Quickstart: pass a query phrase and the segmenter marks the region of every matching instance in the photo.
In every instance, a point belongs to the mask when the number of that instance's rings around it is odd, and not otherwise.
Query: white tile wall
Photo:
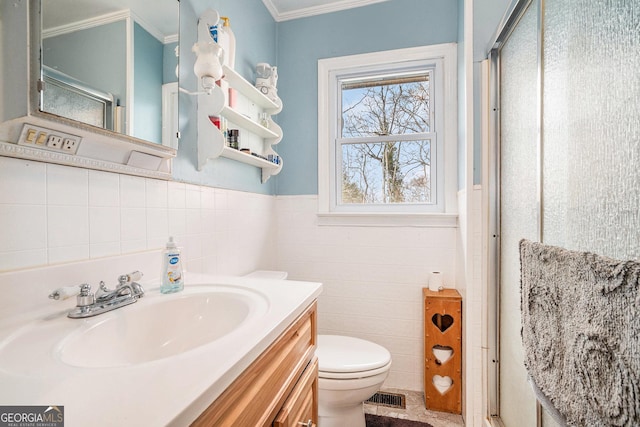
[[[288,271],[292,279],[319,281],[325,285],[319,304],[319,333],[351,334],[386,346],[392,352],[393,366],[385,386],[421,391],[423,374],[422,305],[421,288],[427,285],[430,271],[442,271],[447,287],[455,287],[457,243],[457,228],[401,227],[351,227],[317,226],[317,196],[274,197],[174,182],[169,182],[0,157],[0,272],[51,264],[76,261],[161,248],[171,234],[183,248],[186,267],[189,271],[226,274],[242,274],[258,269],[275,269]]]
[[[324,283],[324,290],[319,300],[319,334],[344,334],[371,340],[388,348],[392,354],[393,362],[389,378],[385,381],[385,387],[418,390],[423,390],[423,319],[422,288],[427,286],[430,271],[443,271],[446,287],[455,287],[456,255],[456,228],[372,227],[317,226],[317,196],[277,196],[278,263],[278,269],[288,271],[291,279],[318,281]]]
[[[0,157],[0,271],[4,271],[132,253],[163,247],[169,235],[173,235],[179,245],[183,246],[186,268],[191,271],[227,274],[243,274],[256,269],[275,269],[275,201],[274,197],[124,175]]]

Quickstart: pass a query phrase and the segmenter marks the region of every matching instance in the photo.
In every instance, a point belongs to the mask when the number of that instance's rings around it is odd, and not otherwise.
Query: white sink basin
[[[0,344],[0,367],[10,372],[37,375],[41,368],[55,362],[83,368],[111,368],[137,365],[182,354],[214,342],[242,328],[249,327],[266,312],[269,305],[267,298],[257,291],[237,286],[214,285],[192,286],[178,294],[145,296],[136,303],[92,318],[81,320],[60,317],[43,321],[24,327]],[[24,353],[38,354],[38,360],[24,360]]]
[[[125,311],[104,319],[85,330],[74,332],[61,343],[59,351],[60,358],[63,362],[74,366],[87,367],[113,367],[139,364],[180,354],[209,343],[231,332],[239,327],[253,314],[265,311],[259,309],[266,307],[266,300],[261,300],[259,294],[221,289],[211,292],[181,295],[168,299],[158,299],[152,303]]]
[[[8,405],[63,403],[66,417],[74,420],[74,425],[96,425],[96,402],[136,402],[136,404],[110,404],[107,411],[100,415],[99,424],[105,427],[123,427],[147,425],[189,426],[253,361],[257,359],[320,294],[322,287],[319,283],[194,274],[186,273],[187,285],[181,293],[164,295],[146,285],[147,293],[136,303],[87,319],[69,319],[66,315],[76,301],[53,302],[45,297],[54,286],[47,284],[48,277],[77,276],[77,264],[70,264],[60,272],[58,267],[11,273],[5,277],[0,274],[0,288],[12,290],[0,302],[0,403]],[[90,276],[93,267],[103,270],[112,267],[113,259],[92,261],[80,267]],[[154,252],[142,258],[151,261],[135,263],[135,268],[155,263],[158,255]]]

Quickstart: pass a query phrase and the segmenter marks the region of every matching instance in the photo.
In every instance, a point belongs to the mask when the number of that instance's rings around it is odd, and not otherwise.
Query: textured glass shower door
[[[499,283],[500,313],[499,386],[500,416],[506,427],[536,427],[536,401],[527,380],[520,334],[521,326],[520,295],[519,242],[522,238],[538,240],[539,232],[538,181],[538,84],[537,12],[535,7],[529,7],[516,27],[501,49],[500,56],[500,205],[500,260]]]
[[[499,414],[506,427],[536,426],[539,421],[544,427],[557,425],[544,410],[538,418],[535,399],[528,383],[522,357],[520,329],[519,268],[517,243],[521,238],[622,259],[640,259],[640,72],[640,6],[636,0],[591,1],[587,0],[545,0],[533,2],[501,46],[498,55],[500,67],[500,87],[499,224],[500,243],[499,254],[499,369]]]
[[[619,259],[640,259],[640,72],[640,5],[637,0],[588,1],[584,0],[546,0],[544,9],[543,74],[544,79],[543,102],[543,166],[542,171],[543,193],[543,242],[573,250],[587,251]],[[554,425],[549,416],[543,413],[543,426]]]
[[[617,0],[602,2],[579,0],[546,0],[544,15],[544,151],[543,181],[544,185],[544,227],[543,242],[575,250],[588,251],[619,259],[640,259],[640,71],[640,5],[637,0]]]

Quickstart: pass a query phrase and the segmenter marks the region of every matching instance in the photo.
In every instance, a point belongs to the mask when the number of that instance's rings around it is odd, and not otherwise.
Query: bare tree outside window
[[[427,72],[419,75],[405,76],[392,76],[368,80],[342,82],[342,128],[341,132],[342,178],[342,203],[367,204],[432,203],[431,161],[432,148],[431,74]]]

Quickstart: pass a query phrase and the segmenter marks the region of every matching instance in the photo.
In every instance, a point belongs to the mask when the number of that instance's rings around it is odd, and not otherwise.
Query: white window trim
[[[410,226],[457,226],[457,49],[455,43],[443,44],[323,59],[318,61],[318,197],[319,204],[318,215],[320,225],[347,225],[366,226],[387,225]],[[444,212],[433,213],[397,212],[338,212],[332,209],[331,191],[332,179],[331,169],[332,143],[332,127],[335,120],[331,115],[331,90],[335,90],[335,72],[361,67],[386,65],[395,66],[411,61],[440,59],[444,73],[444,110],[435,114],[444,114],[444,128],[438,132],[443,139],[444,161],[437,166],[444,167],[444,188],[438,196],[443,198]]]

